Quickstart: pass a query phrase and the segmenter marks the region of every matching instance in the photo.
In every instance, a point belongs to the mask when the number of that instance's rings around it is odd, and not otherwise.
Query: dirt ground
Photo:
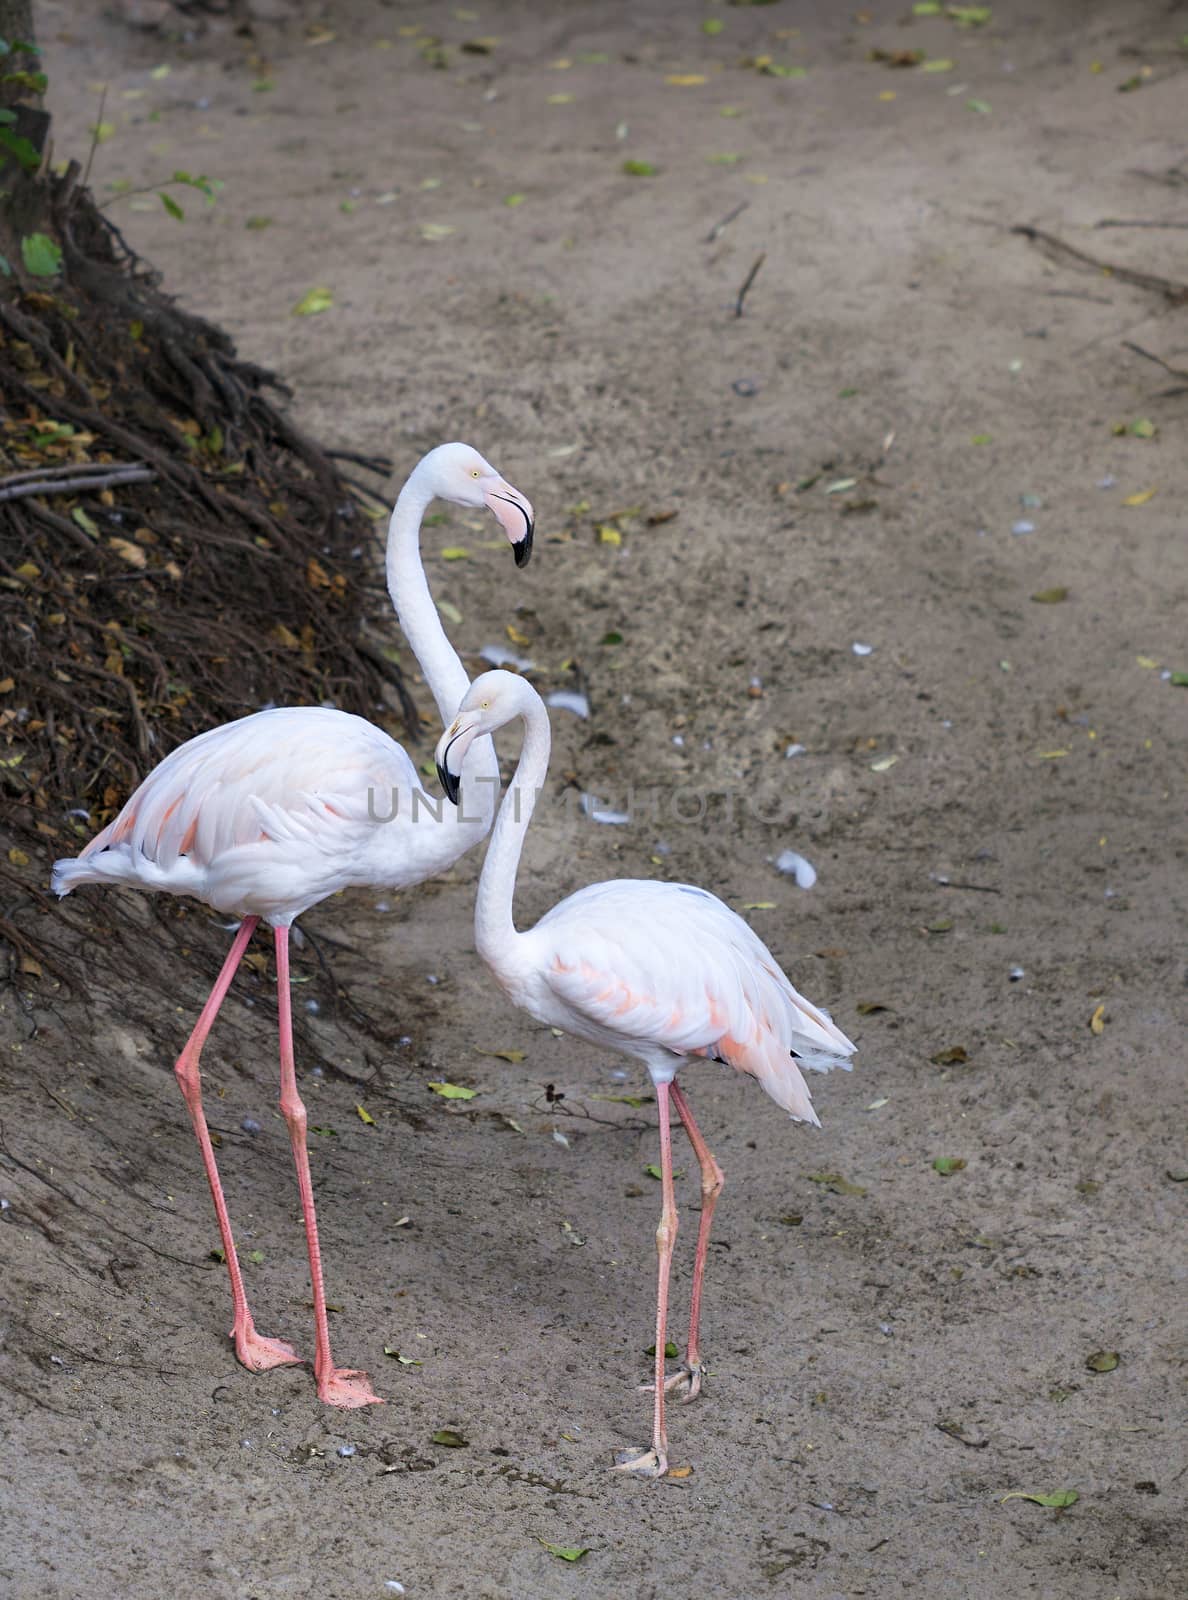
[[[537,556],[523,575],[457,512],[425,533],[429,580],[471,665],[495,642],[530,657],[541,689],[585,688],[590,721],[556,710],[553,796],[533,830],[518,905],[523,923],[587,880],[657,874],[704,884],[746,913],[801,987],[859,1041],[854,1071],[814,1083],[822,1131],[791,1126],[754,1085],[710,1064],[685,1085],[728,1177],[708,1269],[706,1394],[670,1416],[671,1461],[692,1473],[651,1484],[608,1471],[615,1449],[645,1443],[658,1195],[654,1109],[637,1074],[514,1014],[472,954],[469,920],[479,856],[397,902],[378,892],[328,902],[306,919],[367,1021],[334,1006],[333,987],[306,951],[299,1008],[325,1065],[304,1072],[315,1172],[338,1359],[367,1368],[390,1404],[350,1414],[322,1409],[303,1369],[253,1377],[235,1364],[213,1213],[171,1065],[214,975],[214,957],[178,968],[169,991],[140,997],[134,970],[86,1013],[46,980],[14,979],[0,993],[5,1425],[2,1576],[14,1600],[300,1597],[509,1597],[1022,1596],[1170,1600],[1187,1592],[1183,1210],[1187,1199],[1185,736],[1185,387],[1124,342],[1188,368],[1188,310],[1011,233],[1029,223],[1112,263],[1188,281],[1188,232],[1099,222],[1188,223],[1187,6],[1000,2],[981,26],[899,5],[413,4],[344,0],[242,40],[216,19],[188,43],[124,25],[98,1],[40,6],[59,154],[84,151],[96,120],[114,128],[95,154],[95,186],[202,170],[226,187],[179,226],[152,195],[116,199],[121,225],[184,300],[293,382],[300,419],[328,443],[412,462],[443,437],[476,443],[538,507]],[[223,1173],[261,1329],[313,1346],[304,1251],[278,1093],[269,973],[244,972],[203,1062]],[[631,785],[644,802],[630,826],[576,820],[559,802],[568,783],[621,810]],[[696,1226],[696,1173],[685,1174],[674,1310],[679,1338]],[[792,846],[820,872],[807,891],[771,864]],[[950,69],[895,68],[870,53],[920,49]],[[313,286],[333,291],[325,314],[292,315]],[[479,1092],[449,1105],[427,1087],[443,1078]],[[1066,1510],[1007,1495],[1078,1492]],[[53,907],[8,909],[34,933]],[[740,319],[734,298],[765,251]]]

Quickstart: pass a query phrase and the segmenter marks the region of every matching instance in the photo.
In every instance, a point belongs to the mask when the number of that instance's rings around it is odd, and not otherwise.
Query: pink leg
[[[300,1363],[301,1357],[286,1343],[257,1335],[248,1306],[244,1286],[210,1136],[202,1106],[199,1063],[201,1051],[259,920],[254,916],[244,920],[194,1030],[173,1068],[197,1137],[216,1212],[233,1295],[233,1326],[231,1333],[239,1361],[250,1370],[263,1371],[281,1364]]]
[[[670,1267],[678,1229],[678,1217],[674,1192],[669,1101],[670,1084],[662,1082],[656,1085],[660,1135],[662,1188],[662,1211],[656,1237],[659,1257],[656,1320],[654,1417],[652,1450],[645,1452],[620,1452],[616,1463],[619,1468],[650,1477],[661,1477],[667,1470],[667,1448],[664,1407],[665,1403],[665,1353]]]
[[[686,1357],[682,1369],[666,1381],[669,1389],[688,1387],[682,1398],[686,1403],[696,1398],[700,1390],[702,1378],[699,1344],[699,1334],[702,1288],[712,1221],[717,1202],[724,1185],[724,1176],[700,1132],[687,1100],[675,1080],[671,1086],[672,1099],[684,1125],[701,1170],[702,1205],[692,1285],[690,1327]]]
[[[319,1398],[329,1404],[348,1408],[383,1402],[373,1391],[365,1373],[352,1369],[336,1369],[332,1362],[319,1242],[307,1146],[307,1113],[297,1091],[293,1045],[287,926],[275,928],[281,1068],[281,1110],[289,1129],[292,1150],[299,1186],[306,1234],[316,1322],[315,1373]]]

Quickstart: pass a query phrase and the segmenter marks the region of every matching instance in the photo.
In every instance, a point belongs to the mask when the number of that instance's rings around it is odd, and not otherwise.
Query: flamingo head
[[[466,444],[455,442],[441,445],[429,453],[421,464],[433,496],[470,508],[487,508],[496,516],[511,543],[517,567],[525,567],[531,554],[534,534],[534,516],[531,504],[526,497],[504,480],[481,454]]]
[[[438,778],[448,799],[456,805],[460,791],[462,768],[466,754],[476,738],[493,732],[524,713],[528,700],[537,698],[535,692],[525,679],[504,670],[493,670],[483,674],[474,680],[462,701],[457,714],[439,741],[435,754]]]

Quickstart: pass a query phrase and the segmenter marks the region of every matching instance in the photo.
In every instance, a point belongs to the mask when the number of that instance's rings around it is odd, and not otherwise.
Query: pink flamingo
[[[306,909],[347,886],[410,886],[445,870],[487,832],[493,818],[500,771],[492,742],[485,741],[447,807],[423,793],[414,764],[399,744],[363,718],[324,707],[265,710],[197,736],[173,751],[145,779],[111,823],[75,858],[55,863],[52,888],[61,896],[86,883],[121,884],[197,898],[222,913],[243,919],[219,976],[174,1069],[194,1126],[213,1199],[231,1284],[235,1351],[242,1365],[257,1372],[302,1360],[288,1343],[257,1334],[250,1311],[201,1099],[199,1062],[203,1046],[259,920],[274,928],[280,1041],[281,1110],[288,1127],[303,1211],[315,1312],[315,1375],[320,1400],[351,1408],[379,1402],[365,1373],[333,1365],[306,1137],[307,1114],[297,1090],[292,1033],[288,940],[290,926]],[[391,517],[387,549],[388,584],[395,611],[445,719],[469,686],[465,668],[444,633],[420,563],[419,536],[422,517],[433,498],[494,512],[513,546],[517,567],[528,562],[534,531],[532,505],[469,446],[455,442],[436,447],[419,462],[402,489]]]
[[[515,880],[526,831],[548,771],[550,724],[542,700],[525,680],[500,670],[477,677],[436,749],[438,775],[448,796],[457,796],[462,762],[473,741],[520,717],[525,723],[522,750],[512,786],[501,805],[481,874],[475,913],[476,947],[509,997],[537,1020],[643,1061],[655,1085],[659,1118],[662,1184],[656,1324],[653,1448],[619,1453],[618,1466],[654,1478],[667,1471],[664,1393],[677,1389],[688,1402],[701,1388],[700,1319],[702,1285],[712,1217],[724,1180],[675,1077],[695,1056],[718,1060],[753,1076],[794,1120],[820,1125],[799,1067],[822,1071],[846,1065],[855,1048],[824,1012],[801,997],[748,924],[710,893],[700,888],[663,882],[622,880],[589,885],[554,907],[529,932],[517,932],[512,918]],[[666,1377],[665,1352],[669,1273],[678,1224],[673,1185],[670,1099],[684,1125],[701,1169],[702,1205],[693,1276],[688,1344],[682,1366]]]

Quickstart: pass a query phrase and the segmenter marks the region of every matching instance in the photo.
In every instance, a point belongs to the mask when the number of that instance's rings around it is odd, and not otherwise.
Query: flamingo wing
[[[748,924],[713,895],[694,886],[624,880],[580,890],[544,917],[532,933],[546,986],[587,1025],[586,1031],[629,1050],[643,1046],[680,1055],[698,1054],[719,1059],[758,1078],[770,1095],[796,1118],[817,1122],[799,1066],[820,1070],[846,1065],[855,1047],[825,1013],[798,994],[772,955]]]

